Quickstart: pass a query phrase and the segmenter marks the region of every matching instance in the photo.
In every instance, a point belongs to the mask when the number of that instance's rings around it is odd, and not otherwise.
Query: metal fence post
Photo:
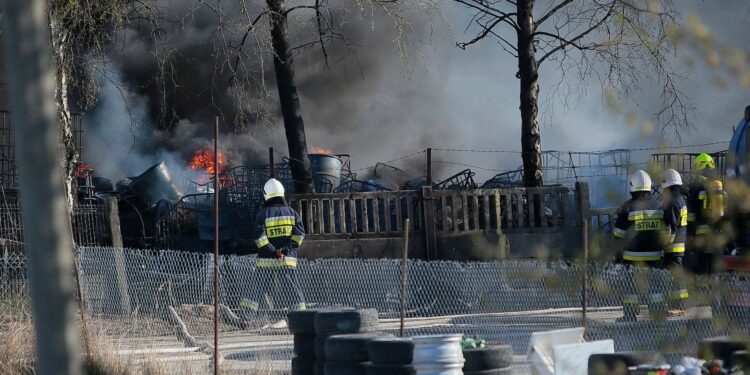
[[[408,267],[408,258],[409,236],[409,230],[410,222],[409,218],[406,218],[404,224],[404,244],[402,268],[401,287],[401,304],[400,327],[400,337],[404,337],[404,330],[407,300]]]
[[[274,148],[270,146],[269,151],[269,177],[271,178],[275,178],[275,169],[274,152]]]
[[[581,267],[582,277],[581,284],[582,322],[585,334],[587,327],[587,309],[589,300],[588,291],[588,286],[589,282],[588,277],[589,250],[588,241],[589,241],[588,228],[591,217],[591,211],[589,197],[589,188],[587,182],[575,182],[579,223],[581,227],[582,266]]]

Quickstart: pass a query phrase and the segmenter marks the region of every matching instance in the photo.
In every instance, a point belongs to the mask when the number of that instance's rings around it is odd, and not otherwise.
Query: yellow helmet
[[[694,170],[715,169],[715,164],[713,158],[709,155],[705,153],[700,153],[696,158],[694,162]]]

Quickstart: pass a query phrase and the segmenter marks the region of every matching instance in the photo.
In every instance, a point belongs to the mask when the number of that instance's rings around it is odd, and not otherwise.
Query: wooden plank
[[[451,198],[451,216],[453,228],[453,233],[458,233],[458,229],[459,227],[458,222],[457,211],[457,198],[455,194],[452,194],[450,198]]]
[[[571,217],[570,204],[567,193],[563,194],[562,211],[562,215],[563,227],[568,227],[573,225],[573,221]],[[590,215],[590,212],[587,212],[586,215]]]
[[[463,231],[468,233],[469,229],[469,217],[468,213],[469,209],[468,204],[468,197],[466,191],[462,191],[460,195],[461,197],[462,204],[463,218]]]
[[[316,201],[317,213],[318,233],[322,233],[321,234],[325,233],[324,216],[323,204],[324,200],[323,199],[319,199],[317,200]]]
[[[335,208],[335,201],[334,199],[330,199],[328,200],[329,204],[329,213],[328,217],[329,221],[329,232],[327,233],[335,234],[336,232]]]
[[[491,228],[490,213],[490,196],[487,194],[482,194],[483,201],[484,217],[484,228],[482,229],[488,230]]]
[[[339,223],[340,229],[339,233],[347,233],[346,224],[346,209],[345,202],[344,198],[338,198],[339,204]]]
[[[369,198],[365,197],[361,199],[362,205],[362,221],[363,233],[369,233],[369,225],[368,204],[368,199]]]
[[[384,232],[388,233],[392,232],[391,223],[391,208],[390,210],[391,204],[391,199],[393,198],[386,196],[388,197],[384,197],[384,208],[383,206],[384,213],[383,211],[384,219],[384,226],[385,224]]]
[[[373,205],[373,225],[374,233],[381,233],[380,229],[379,202],[379,198],[375,197],[377,198],[372,199]]]
[[[527,189],[527,193],[528,213],[527,211],[528,218],[529,228],[533,229],[536,225],[536,221],[535,202],[536,193],[532,189]],[[544,226],[544,221],[543,219],[541,225]]]
[[[471,197],[472,203],[472,208],[473,230],[479,230],[481,229],[479,223],[479,200],[477,195],[472,193]]]
[[[441,232],[444,233],[448,232],[450,228],[448,224],[450,222],[452,226],[455,223],[451,222],[452,219],[448,216],[447,203],[447,199],[445,195],[442,195],[440,199],[441,199],[441,212],[443,227]]]
[[[306,204],[306,220],[307,226],[306,230],[311,234],[318,234],[315,232],[314,223],[312,205],[311,201],[309,200],[305,200]]]
[[[402,215],[402,205],[403,201],[401,196],[397,196],[396,201],[396,224],[397,232],[402,232],[403,228],[403,223],[402,225],[403,220]]]
[[[435,202],[433,198],[431,186],[426,186],[422,188],[422,209],[423,221],[422,221],[425,234],[425,241],[427,260],[435,260],[440,258],[437,250],[437,240],[435,222]]]
[[[352,198],[353,199],[349,199],[349,209],[350,215],[351,229],[351,233],[354,234],[358,232],[357,224],[356,207],[356,200]]]
[[[524,227],[523,222],[524,222],[523,211],[523,196],[520,192],[516,192],[513,194],[516,200],[517,205],[516,203],[515,213],[517,225],[518,228],[522,228]]]

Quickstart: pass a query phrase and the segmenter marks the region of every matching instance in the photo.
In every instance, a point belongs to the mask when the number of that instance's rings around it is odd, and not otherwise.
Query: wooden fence
[[[576,225],[572,208],[573,197],[568,188],[558,187],[470,190],[435,190],[425,186],[422,190],[387,192],[316,194],[297,194],[289,197],[289,204],[302,215],[308,240],[384,239],[402,237],[404,219],[409,218],[413,235],[424,239],[428,252],[428,258],[438,259],[437,243],[446,238],[478,233],[495,236],[501,234],[509,236],[520,236],[537,235],[541,238],[553,234],[560,234]]]

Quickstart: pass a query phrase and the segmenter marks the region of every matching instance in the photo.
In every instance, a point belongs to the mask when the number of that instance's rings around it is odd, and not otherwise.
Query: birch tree
[[[471,39],[457,43],[458,47],[464,49],[483,41],[493,40],[503,50],[518,60],[518,69],[515,75],[520,81],[521,145],[525,185],[530,187],[543,185],[539,118],[540,66],[554,63],[564,78],[574,74],[578,80],[597,80],[607,89],[618,90],[626,97],[632,97],[643,86],[657,85],[661,92],[661,101],[655,114],[656,120],[664,127],[682,127],[688,124],[687,117],[692,108],[689,98],[676,86],[681,76],[670,58],[674,52],[674,47],[667,36],[679,16],[671,1],[627,0],[560,0],[543,2],[534,0],[452,0],[471,10],[473,14],[468,28],[476,33]],[[554,82],[547,87],[555,87]]]

